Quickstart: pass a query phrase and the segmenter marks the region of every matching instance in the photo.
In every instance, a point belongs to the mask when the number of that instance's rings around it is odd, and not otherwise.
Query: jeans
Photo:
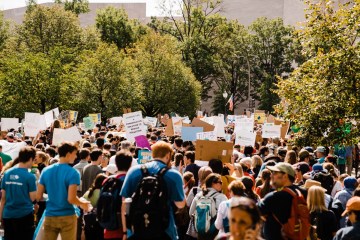
[[[77,226],[77,217],[76,215],[73,215],[69,216],[47,216],[45,217],[44,226],[44,239],[49,240],[57,240],[58,234],[60,234],[62,239],[65,240],[75,240],[76,238]]]
[[[32,213],[20,218],[5,218],[3,219],[4,229],[4,240],[32,240],[34,234],[35,228],[34,221],[34,217],[33,213]]]

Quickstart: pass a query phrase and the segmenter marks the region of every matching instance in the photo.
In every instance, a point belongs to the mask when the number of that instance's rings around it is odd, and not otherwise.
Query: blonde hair
[[[256,168],[258,166],[262,166],[263,162],[262,158],[260,156],[256,155],[255,155],[253,156],[252,157],[252,161],[251,159],[252,164],[252,168]]]
[[[50,157],[45,153],[41,151],[37,151],[36,154],[37,155],[39,160],[41,161],[37,163],[39,164],[40,163],[45,163],[43,164],[48,165],[48,162]]]
[[[200,168],[198,172],[198,176],[200,185],[203,185],[205,182],[206,177],[210,174],[214,172],[212,170],[211,168],[207,166],[204,166]]]
[[[307,205],[309,209],[310,213],[320,211],[318,212],[326,211],[327,209],[325,205],[325,191],[327,191],[323,188],[318,186],[311,186],[308,191],[307,201]]]

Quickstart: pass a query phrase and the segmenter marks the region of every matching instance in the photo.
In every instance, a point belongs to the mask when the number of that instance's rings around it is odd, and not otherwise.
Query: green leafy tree
[[[181,53],[176,43],[172,37],[168,36],[162,36],[156,33],[151,32],[142,39],[137,45],[136,52],[134,54],[137,64],[137,68],[139,69],[140,79],[144,87],[144,98],[141,102],[142,111],[148,116],[155,116],[159,113],[164,113],[175,112],[181,115],[185,115],[194,116],[197,108],[200,102],[200,96],[201,86],[196,80],[190,69],[181,61]]]
[[[303,144],[348,144],[358,139],[360,115],[360,82],[360,48],[358,34],[360,30],[359,22],[360,18],[360,1],[356,0],[352,5],[345,4],[336,6],[330,1],[321,1],[315,4],[309,3],[309,10],[306,16],[306,23],[303,29],[299,30],[299,40],[302,45],[304,55],[310,58],[292,73],[288,79],[281,79],[278,85],[279,89],[277,92],[283,101],[276,110],[302,129],[295,135],[298,143]]]
[[[62,4],[64,5],[64,9],[67,11],[70,11],[77,15],[79,15],[83,13],[87,13],[90,12],[88,0],[55,0],[55,3]]]
[[[96,26],[99,31],[101,35],[101,39],[105,42],[109,43],[113,43],[120,49],[124,49],[126,52],[126,48],[131,47],[142,35],[146,33],[146,28],[139,23],[138,20],[130,20],[125,10],[123,9],[112,7],[111,6],[101,10],[97,13],[96,20]]]
[[[5,20],[3,16],[3,14],[0,10],[0,51],[1,51],[5,43],[8,38],[10,33],[9,32],[9,23],[6,21]]]
[[[135,110],[138,109],[140,101],[142,100],[142,86],[139,80],[134,61],[123,53],[119,51],[115,45],[109,45],[105,43],[101,43],[96,51],[84,51],[81,58],[81,62],[72,77],[73,84],[76,88],[75,100],[72,104],[72,108],[79,110],[79,114],[82,116],[92,112],[99,112],[106,118],[120,115],[123,107],[129,107]]]
[[[273,112],[273,105],[278,104],[280,100],[278,96],[274,91],[276,89],[277,77],[288,74],[293,70],[292,65],[294,61],[294,46],[292,38],[294,29],[289,26],[285,26],[282,19],[279,18],[275,19],[259,18],[248,27],[251,34],[251,50],[250,52],[252,69],[253,87],[257,90],[254,95],[255,98],[260,101],[259,108],[270,112]]]

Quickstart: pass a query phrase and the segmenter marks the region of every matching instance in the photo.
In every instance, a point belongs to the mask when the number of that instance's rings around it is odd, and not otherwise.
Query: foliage
[[[5,43],[9,36],[9,24],[8,22],[4,20],[3,14],[0,10],[0,50],[2,49]]]
[[[115,8],[111,6],[101,10],[97,13],[96,20],[96,26],[99,31],[101,35],[101,39],[105,42],[110,43],[114,43],[120,49],[127,50],[124,48],[132,47],[135,42],[144,34],[146,33],[146,29],[136,20],[129,20],[127,13],[124,9]]]
[[[101,43],[95,51],[84,51],[81,58],[81,62],[72,77],[72,85],[76,86],[77,92],[71,108],[79,110],[79,115],[84,116],[88,113],[95,112],[100,112],[103,117],[110,117],[120,115],[123,107],[129,107],[135,110],[138,108],[137,104],[142,100],[142,86],[139,81],[137,72],[134,61],[118,50],[115,45],[109,45],[105,43]]]
[[[70,11],[77,15],[81,14],[82,13],[87,13],[91,10],[89,8],[89,4],[88,0],[55,0],[55,3],[62,4],[64,4],[64,8],[66,11]]]
[[[173,38],[169,36],[162,36],[156,33],[151,32],[142,39],[137,45],[136,51],[134,54],[139,72],[140,76],[140,80],[144,86],[144,98],[141,102],[142,111],[148,116],[154,116],[160,113],[164,113],[175,112],[181,115],[185,115],[194,116],[200,101],[200,94],[201,86],[195,79],[190,69],[186,67],[182,61],[180,52]]]
[[[360,1],[356,0],[353,5],[339,5],[335,7],[332,2],[321,1],[316,4],[308,3],[309,8],[304,29],[299,31],[299,40],[302,45],[304,55],[310,59],[305,62],[286,79],[282,79],[278,84],[279,88],[278,93],[283,102],[278,107],[278,111],[302,129],[296,135],[296,140],[301,143],[306,144],[312,143],[333,144],[351,143],[357,139],[359,132],[360,97],[359,93],[360,83],[360,48],[358,35],[360,31],[359,21],[360,17]]]

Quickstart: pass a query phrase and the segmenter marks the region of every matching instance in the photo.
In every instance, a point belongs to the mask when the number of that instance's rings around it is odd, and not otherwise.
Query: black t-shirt
[[[283,224],[287,222],[291,215],[292,195],[284,191],[274,191],[267,194],[263,200],[258,203],[258,206],[261,212],[266,218],[263,229],[264,233],[265,239],[282,239],[281,232],[281,224],[274,218],[274,214],[278,220]],[[297,189],[301,192],[305,200],[307,195],[306,190],[297,186],[293,185],[288,187],[294,191]]]
[[[317,228],[316,229],[317,237],[322,240],[329,240],[333,239],[333,237],[332,233],[337,231],[337,224],[335,215],[332,211],[328,210],[327,211],[317,212],[312,212],[310,215],[311,220],[311,224],[316,226]]]

